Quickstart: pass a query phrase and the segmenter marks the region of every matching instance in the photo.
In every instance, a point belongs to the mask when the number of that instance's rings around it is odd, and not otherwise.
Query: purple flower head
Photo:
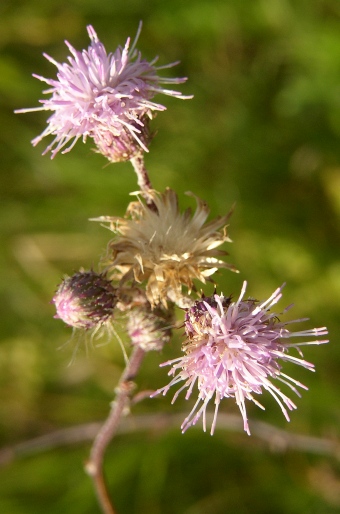
[[[245,404],[245,400],[251,400],[262,409],[265,409],[253,396],[267,390],[278,403],[285,417],[289,421],[288,411],[297,407],[272,381],[274,379],[286,385],[295,393],[300,396],[296,386],[307,389],[304,385],[282,372],[280,360],[294,363],[313,371],[315,366],[303,359],[289,354],[290,348],[296,348],[302,358],[299,347],[303,345],[320,344],[328,342],[327,340],[308,341],[311,336],[319,337],[328,333],[325,327],[291,333],[286,326],[304,319],[281,322],[276,313],[270,312],[271,307],[277,303],[282,295],[282,287],[278,288],[265,302],[259,302],[252,299],[243,300],[246,287],[245,281],[239,299],[234,302],[220,294],[198,301],[186,311],[185,328],[188,337],[183,346],[184,356],[161,364],[173,366],[168,374],[174,376],[168,385],[155,392],[166,394],[171,386],[183,381],[185,382],[174,395],[173,403],[183,389],[187,389],[185,399],[189,398],[196,383],[198,388],[198,399],[181,426],[183,433],[203,415],[203,427],[206,431],[206,411],[208,403],[214,396],[215,410],[210,434],[214,433],[220,401],[224,398],[234,398],[240,410],[244,424],[244,430],[250,434]],[[290,342],[293,337],[307,337],[307,341],[296,343]]]
[[[92,271],[81,271],[76,273],[71,277],[66,277],[60,285],[52,301],[55,305],[57,313],[54,318],[60,318],[68,325],[77,328],[90,329],[99,327],[111,318],[117,301],[116,292],[110,281],[105,278],[104,274],[99,274]]]
[[[42,107],[19,110],[15,112],[25,112],[45,110],[54,112],[49,118],[47,128],[31,142],[34,146],[51,133],[55,138],[43,153],[51,152],[52,159],[60,150],[64,153],[70,151],[80,137],[85,142],[87,137],[93,138],[99,152],[103,154],[112,162],[128,160],[141,151],[148,151],[149,133],[148,120],[152,118],[154,111],[162,111],[166,109],[163,105],[153,102],[153,98],[156,94],[161,93],[183,99],[192,98],[165,88],[161,84],[176,84],[184,82],[185,78],[165,78],[158,75],[159,70],[173,66],[177,63],[156,67],[157,58],[150,62],[146,61],[136,49],[136,45],[141,29],[141,23],[135,39],[130,49],[130,37],[123,48],[119,46],[114,53],[107,53],[104,45],[100,42],[94,29],[90,24],[87,28],[91,43],[87,50],[77,51],[66,41],[71,54],[66,63],[59,63],[47,54],[43,55],[58,68],[57,80],[34,75],[38,79],[48,84],[50,88],[43,93],[52,95],[49,99],[41,100]]]

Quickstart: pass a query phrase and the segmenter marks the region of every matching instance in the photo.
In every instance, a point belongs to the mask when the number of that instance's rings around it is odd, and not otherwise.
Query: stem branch
[[[133,380],[139,369],[145,353],[142,349],[136,347],[133,351],[129,361],[121,377],[116,390],[116,399],[112,402],[110,412],[105,422],[102,426],[94,440],[90,453],[90,457],[85,466],[86,471],[93,481],[98,500],[100,504],[104,514],[117,514],[113,506],[111,501],[105,480],[103,465],[105,452],[108,445],[116,433],[121,418],[129,404],[130,396],[134,388]]]

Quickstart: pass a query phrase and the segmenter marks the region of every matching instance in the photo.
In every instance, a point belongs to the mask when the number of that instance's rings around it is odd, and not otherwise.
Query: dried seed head
[[[142,200],[130,203],[125,218],[111,217],[101,217],[96,220],[109,222],[111,230],[116,233],[116,237],[109,243],[108,256],[105,262],[108,272],[116,279],[121,279],[123,283],[131,279],[140,284],[145,284],[147,299],[153,307],[161,304],[166,307],[168,299],[181,307],[187,306],[187,296],[183,291],[183,286],[190,293],[194,286],[194,280],[205,281],[220,268],[228,268],[235,271],[234,267],[220,258],[228,253],[217,249],[222,244],[229,241],[226,228],[231,212],[206,223],[210,208],[204,202],[195,196],[197,204],[196,211],[192,214],[191,210],[180,211],[176,193],[169,188],[162,194],[152,190],[148,191],[153,205],[145,204]]]

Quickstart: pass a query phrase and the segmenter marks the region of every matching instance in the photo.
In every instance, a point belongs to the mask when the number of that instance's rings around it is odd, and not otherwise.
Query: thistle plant
[[[246,408],[248,400],[264,409],[258,398],[266,390],[275,399],[286,419],[296,406],[280,385],[300,396],[299,390],[307,387],[283,371],[284,363],[290,362],[314,372],[314,365],[303,358],[300,347],[327,343],[322,337],[328,333],[325,327],[292,331],[288,328],[291,324],[306,320],[283,321],[286,309],[276,313],[273,308],[282,297],[282,287],[277,288],[267,300],[260,301],[246,296],[246,281],[237,300],[220,292],[212,277],[217,270],[227,269],[236,272],[236,268],[226,258],[228,254],[221,246],[229,242],[228,225],[233,208],[226,208],[225,213],[214,219],[209,219],[210,210],[205,202],[190,192],[196,203],[195,211],[180,209],[177,193],[168,187],[163,193],[153,189],[144,161],[144,153],[148,152],[152,134],[150,122],[157,111],[164,111],[167,107],[154,101],[154,97],[161,94],[181,99],[193,98],[162,86],[166,84],[182,84],[187,78],[164,78],[160,73],[176,63],[156,67],[156,60],[146,61],[136,47],[141,29],[140,25],[134,42],[130,45],[130,38],[112,53],[107,52],[92,26],[86,27],[91,43],[87,50],[79,51],[66,42],[71,55],[66,63],[58,63],[50,56],[44,55],[57,69],[57,79],[34,76],[49,85],[48,98],[41,101],[42,107],[21,109],[16,112],[52,111],[45,130],[31,142],[34,146],[47,136],[54,137],[43,153],[51,152],[51,157],[69,152],[79,140],[92,139],[97,152],[110,162],[131,161],[139,189],[134,200],[128,203],[125,217],[102,215],[94,220],[108,225],[113,235],[107,246],[107,252],[98,264],[99,271],[81,269],[60,283],[53,298],[57,317],[74,329],[93,332],[104,326],[113,327],[117,318],[125,320],[126,332],[130,350],[125,369],[116,388],[116,396],[107,419],[94,441],[86,469],[92,478],[103,513],[115,513],[104,479],[103,464],[106,447],[115,435],[121,418],[131,402],[135,388],[133,384],[144,357],[150,351],[160,351],[170,340],[175,330],[184,331],[182,347],[178,357],[159,365],[170,366],[170,381],[151,395],[166,394],[172,386],[179,384],[172,401],[184,390],[186,400],[198,395],[181,427],[184,432],[202,417],[205,432],[207,412],[214,403],[211,435],[218,427],[218,412],[224,399],[234,399],[239,408],[245,432],[251,434]],[[215,284],[215,294],[206,297],[202,291],[208,281]]]

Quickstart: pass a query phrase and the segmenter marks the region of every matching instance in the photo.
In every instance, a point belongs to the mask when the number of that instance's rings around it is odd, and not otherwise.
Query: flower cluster
[[[161,303],[166,307],[169,300],[182,307],[187,306],[189,298],[181,291],[184,285],[187,289],[189,295],[193,287],[195,278],[203,283],[219,268],[228,268],[236,271],[233,266],[220,259],[227,252],[216,249],[223,243],[230,240],[227,235],[226,224],[232,212],[206,223],[209,213],[209,209],[205,202],[190,193],[196,199],[197,207],[193,216],[190,209],[180,212],[176,193],[168,188],[163,194],[153,191],[149,191],[152,201],[151,206],[141,201],[129,203],[126,218],[112,217],[101,217],[96,220],[110,222],[110,227],[118,236],[109,243],[106,265],[109,271],[119,271],[114,276],[123,282],[132,279],[138,283],[146,282],[146,296],[153,307]]]
[[[168,385],[158,390],[155,394],[161,393],[166,394],[170,387],[184,381],[184,383],[175,394],[173,402],[182,390],[187,389],[185,399],[190,397],[196,383],[198,388],[198,399],[181,426],[183,432],[202,416],[204,431],[206,430],[206,408],[214,397],[215,411],[210,434],[214,433],[220,401],[224,398],[234,398],[240,410],[244,424],[244,430],[250,435],[245,400],[251,400],[262,409],[264,408],[253,396],[267,390],[278,403],[285,417],[289,421],[288,411],[297,407],[272,381],[274,379],[286,385],[300,397],[297,387],[308,389],[304,385],[282,372],[279,360],[286,361],[314,370],[314,365],[301,358],[290,355],[288,350],[304,345],[327,343],[327,340],[306,341],[298,343],[291,343],[292,337],[318,337],[328,333],[325,327],[291,333],[286,326],[301,320],[283,322],[279,321],[279,315],[269,310],[277,303],[282,295],[282,287],[277,289],[267,301],[259,302],[252,299],[244,300],[246,284],[245,282],[237,302],[231,302],[231,298],[216,294],[198,301],[186,311],[185,326],[187,337],[183,347],[184,356],[164,363],[172,366],[169,375],[175,376]]]
[[[58,68],[57,79],[48,79],[35,74],[34,77],[48,84],[51,88],[44,92],[52,95],[49,99],[41,100],[42,107],[27,109],[21,109],[15,112],[26,112],[44,110],[53,112],[44,131],[32,141],[33,145],[37,144],[46,136],[51,135],[55,136],[53,142],[49,144],[44,153],[51,151],[52,158],[60,151],[64,153],[69,152],[80,137],[85,141],[88,136],[93,139],[99,152],[113,162],[128,160],[142,151],[147,151],[150,138],[148,120],[152,118],[154,111],[162,111],[167,109],[162,105],[151,100],[159,93],[183,99],[192,98],[173,90],[164,88],[161,84],[178,84],[184,82],[187,78],[166,78],[159,76],[158,71],[174,66],[178,63],[157,67],[155,59],[150,63],[142,57],[136,46],[141,29],[140,25],[135,39],[130,49],[130,37],[123,48],[119,47],[114,53],[107,53],[91,24],[87,29],[91,44],[87,50],[77,51],[66,41],[72,57],[68,58],[69,63],[59,63],[47,54],[43,55]]]
[[[46,92],[52,97],[41,101],[42,107],[17,111],[22,112],[45,110],[53,112],[44,131],[33,142],[34,146],[46,136],[53,135],[54,139],[44,153],[51,151],[52,158],[60,151],[67,153],[79,139],[91,138],[100,152],[112,162],[131,160],[140,190],[137,200],[128,205],[125,218],[104,216],[95,219],[108,224],[114,235],[102,264],[105,272],[81,271],[63,280],[53,299],[58,317],[73,328],[95,330],[104,324],[111,326],[114,310],[123,312],[127,320],[126,327],[131,345],[140,354],[153,350],[159,350],[170,340],[175,305],[186,310],[184,323],[186,338],[182,348],[184,355],[163,364],[171,366],[169,384],[155,392],[166,394],[173,385],[182,384],[173,397],[174,402],[181,391],[186,390],[185,399],[189,398],[197,385],[198,398],[182,425],[183,432],[202,418],[205,431],[207,407],[211,400],[216,404],[210,434],[215,430],[219,408],[222,398],[233,398],[241,412],[245,432],[250,433],[246,407],[247,399],[264,408],[255,397],[267,391],[273,396],[288,421],[295,404],[278,386],[282,384],[299,396],[299,388],[308,388],[282,371],[282,362],[290,362],[314,371],[314,365],[303,359],[299,346],[326,343],[323,339],[309,340],[328,334],[325,327],[294,332],[287,328],[290,324],[304,320],[280,321],[281,315],[270,311],[283,295],[281,286],[264,302],[244,298],[246,287],[245,281],[238,301],[217,294],[194,301],[191,294],[196,292],[196,281],[205,284],[217,270],[227,268],[237,270],[223,259],[228,253],[218,248],[228,241],[227,226],[231,212],[207,222],[210,210],[204,201],[189,193],[196,201],[196,211],[180,211],[176,193],[168,187],[162,194],[153,189],[144,163],[143,152],[148,150],[150,140],[149,121],[157,111],[163,111],[166,107],[153,101],[154,96],[159,93],[183,99],[190,98],[170,89],[163,88],[163,84],[180,84],[185,78],[163,78],[157,73],[163,68],[172,67],[175,63],[161,67],[155,66],[156,60],[147,62],[136,49],[141,26],[130,48],[130,39],[113,53],[107,53],[92,26],[87,26],[91,43],[88,49],[79,52],[66,42],[71,54],[67,63],[59,63],[49,56],[44,56],[58,68],[57,80],[34,75],[51,87]],[[302,342],[292,343],[294,337],[304,338]],[[298,350],[298,357],[289,353],[294,349]]]

